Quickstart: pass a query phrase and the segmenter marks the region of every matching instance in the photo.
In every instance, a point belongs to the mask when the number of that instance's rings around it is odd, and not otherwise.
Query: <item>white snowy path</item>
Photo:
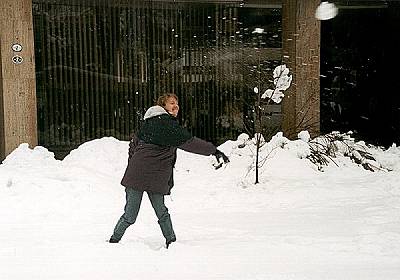
[[[180,152],[175,174],[176,180],[172,198],[166,197],[166,203],[170,210],[178,240],[167,251],[152,208],[145,195],[137,222],[127,232],[120,244],[110,244],[106,242],[124,207],[124,190],[118,183],[125,166],[125,159],[117,159],[126,154],[127,142],[103,143],[107,147],[99,154],[91,154],[87,150],[62,162],[40,156],[31,160],[21,152],[24,161],[15,160],[0,166],[0,279],[241,279],[400,279],[400,175],[398,171],[372,173],[357,167],[331,168],[322,173],[309,169],[306,175],[298,163],[288,163],[285,159],[286,170],[281,170],[280,159],[272,160],[262,173],[262,183],[257,185],[239,183],[243,175],[243,163],[233,154],[228,167],[215,171],[210,166],[209,158]]]

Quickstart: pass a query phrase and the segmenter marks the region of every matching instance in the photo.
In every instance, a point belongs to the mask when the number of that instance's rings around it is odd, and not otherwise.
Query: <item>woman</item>
[[[173,169],[176,159],[176,149],[179,148],[188,152],[204,155],[216,155],[218,162],[221,158],[225,162],[229,162],[227,156],[220,151],[212,144],[201,139],[194,137],[184,128],[179,125],[176,118],[179,112],[178,97],[174,94],[164,94],[158,98],[157,105],[150,108],[146,111],[142,127],[130,142],[128,166],[122,179],[121,184],[125,186],[126,196],[126,203],[123,214],[114,228],[114,232],[109,241],[111,243],[118,243],[124,234],[127,228],[135,222],[140,208],[143,192],[147,192],[149,198],[157,216],[162,233],[166,241],[166,249],[171,243],[176,241],[176,236],[173,229],[170,216],[167,208],[164,203],[164,196],[169,195],[173,186]]]

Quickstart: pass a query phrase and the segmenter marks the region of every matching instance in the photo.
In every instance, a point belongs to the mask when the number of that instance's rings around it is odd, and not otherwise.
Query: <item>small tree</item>
[[[259,81],[257,87],[254,87],[254,91],[257,95],[257,99],[255,105],[255,133],[256,147],[255,170],[256,176],[255,180],[255,184],[259,183],[259,174],[258,170],[259,166],[259,155],[260,149],[265,142],[263,140],[267,135],[269,139],[272,135],[269,127],[263,122],[263,118],[269,114],[271,114],[266,109],[268,105],[272,102],[279,104],[285,96],[283,92],[290,87],[292,79],[292,75],[289,75],[289,69],[284,65],[280,65],[275,68],[273,72],[273,79],[274,89],[266,89],[262,95],[260,93],[261,84]]]
[[[244,116],[243,121],[243,126],[246,132],[254,138],[256,143],[255,160],[256,184],[259,183],[258,173],[258,169],[262,163],[259,162],[260,149],[265,142],[264,139],[269,140],[278,131],[279,127],[275,127],[265,120],[272,118],[273,114],[270,110],[270,104],[279,104],[284,96],[284,91],[288,89],[291,83],[292,78],[286,65],[280,65],[281,61],[271,59],[271,54],[267,47],[267,32],[262,28],[256,28],[253,30],[243,30],[251,40],[248,44],[248,48],[253,50],[249,53],[244,52],[241,63],[236,64],[242,74],[244,87],[247,93],[243,101],[248,111]],[[273,68],[273,78],[271,78],[270,73]]]

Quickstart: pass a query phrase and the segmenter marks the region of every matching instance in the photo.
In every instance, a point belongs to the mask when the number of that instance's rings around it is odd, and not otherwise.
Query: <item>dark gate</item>
[[[243,5],[243,1],[169,1],[53,0],[33,0],[38,107],[39,143],[61,156],[85,141],[106,136],[113,136],[122,140],[128,140],[131,133],[138,128],[145,111],[161,92],[175,92],[180,99],[180,122],[191,130],[193,134],[218,144],[243,132],[252,132],[252,111],[253,87],[257,85],[254,70],[257,66],[267,71],[279,63],[281,42],[281,10],[261,6]],[[264,28],[263,34],[253,32],[255,28]]]

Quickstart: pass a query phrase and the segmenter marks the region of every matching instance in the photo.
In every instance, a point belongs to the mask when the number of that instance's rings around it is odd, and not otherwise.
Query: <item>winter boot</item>
[[[166,247],[168,250],[170,243],[171,245],[171,243],[176,241],[176,238],[175,237],[169,240],[166,240]]]
[[[109,243],[119,243],[119,240],[115,239],[111,237],[109,240]]]

